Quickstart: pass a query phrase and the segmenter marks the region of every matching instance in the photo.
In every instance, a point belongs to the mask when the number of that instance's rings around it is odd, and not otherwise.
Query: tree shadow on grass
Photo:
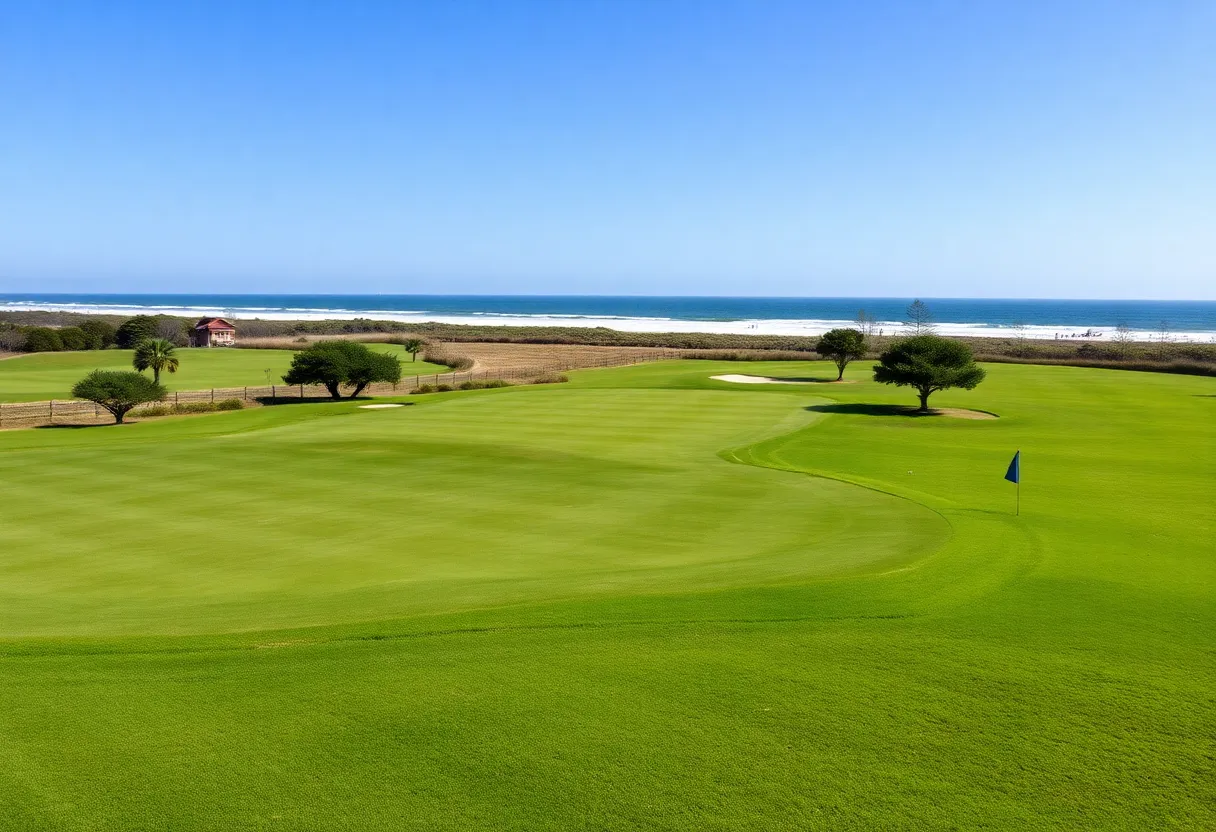
[[[369,396],[360,396],[354,399],[343,396],[340,400],[329,396],[293,397],[278,397],[262,396],[254,399],[262,406],[277,406],[307,404],[332,403],[355,401],[369,401],[373,398]]]
[[[806,410],[824,413],[875,416],[927,417],[937,415],[934,411],[923,412],[912,406],[887,404],[849,403],[810,405]]]
[[[112,422],[106,422],[91,424],[49,424],[35,425],[33,429],[42,430],[48,429],[55,430],[69,430],[99,428],[115,426],[118,423]],[[135,422],[123,423],[126,424],[132,424]]]

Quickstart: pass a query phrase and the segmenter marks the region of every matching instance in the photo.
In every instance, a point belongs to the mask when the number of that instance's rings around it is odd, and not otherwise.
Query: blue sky
[[[549,2],[54,2],[7,0],[0,7],[0,291],[264,291],[1216,298],[1216,4],[1202,0],[1150,2],[712,2],[708,0],[553,0]]]

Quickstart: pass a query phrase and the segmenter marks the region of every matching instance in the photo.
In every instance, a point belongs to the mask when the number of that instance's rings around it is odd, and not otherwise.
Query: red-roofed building
[[[235,345],[235,337],[236,331],[234,326],[222,318],[205,318],[199,320],[191,332],[190,341],[192,347],[208,347],[231,346]]]

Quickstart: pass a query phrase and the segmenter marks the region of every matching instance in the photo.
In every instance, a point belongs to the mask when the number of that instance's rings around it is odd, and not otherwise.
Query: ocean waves
[[[484,326],[604,328],[628,332],[668,332],[800,336],[814,336],[836,327],[855,326],[856,311],[867,307],[875,334],[899,334],[904,328],[898,316],[903,301],[891,299],[639,298],[419,296],[181,295],[0,295],[0,311],[58,311],[105,315],[161,314],[188,317],[210,315],[241,319],[285,320],[376,319],[412,323],[430,322]],[[1131,319],[1130,334],[1139,341],[1159,338],[1165,330],[1172,341],[1216,342],[1216,303],[1146,302],[1138,307],[1127,302],[949,300],[929,301],[937,317],[936,330],[944,336],[1058,338],[1110,341],[1114,338],[1116,321]],[[1182,320],[1181,325],[1150,323],[1154,316],[1169,314]],[[805,311],[827,313],[802,317],[793,313]]]

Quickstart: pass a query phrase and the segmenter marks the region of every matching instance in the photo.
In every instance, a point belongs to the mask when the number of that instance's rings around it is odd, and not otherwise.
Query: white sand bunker
[[[849,380],[841,381],[822,379],[792,379],[768,377],[740,374],[713,375],[710,379],[743,384],[813,384],[836,383],[854,383]]]
[[[380,404],[374,404],[360,405],[359,409],[368,409],[375,410],[397,408],[405,406],[400,403],[382,403]]]

